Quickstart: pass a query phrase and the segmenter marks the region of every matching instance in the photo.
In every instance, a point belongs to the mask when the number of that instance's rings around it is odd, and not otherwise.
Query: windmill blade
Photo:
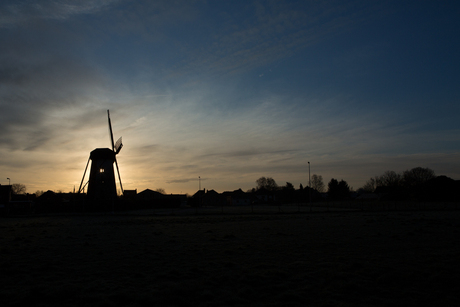
[[[83,194],[84,192],[85,187],[89,184],[89,179],[82,188]],[[80,192],[79,191],[79,193],[80,193]]]
[[[115,163],[118,175],[120,186],[122,194],[123,195],[124,193],[122,185],[120,173],[118,165],[116,158],[115,159]]]
[[[108,118],[109,129],[111,141],[112,149],[114,152],[114,146],[115,148],[114,142],[112,128],[110,117],[109,110],[107,110]]]
[[[121,150],[123,146],[122,141],[122,137],[120,137],[115,144],[114,148],[115,154],[118,154]]]
[[[87,162],[83,176],[81,182],[78,192],[79,193],[81,192],[82,188],[82,186],[86,173],[90,160],[90,156]],[[86,187],[86,184],[85,185]],[[83,187],[84,189],[84,186]]]

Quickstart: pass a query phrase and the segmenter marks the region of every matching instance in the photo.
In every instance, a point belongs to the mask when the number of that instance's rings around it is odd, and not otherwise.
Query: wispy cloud
[[[100,88],[104,86],[103,78],[90,68],[72,61],[57,59],[33,63],[25,63],[19,60],[10,62],[0,61],[0,73],[2,81],[0,88],[0,107],[2,111],[0,115],[0,129],[5,132],[0,138],[0,142],[5,146],[15,149],[26,148],[30,150],[47,145],[47,141],[61,134],[65,130],[71,134],[72,129],[80,128],[79,121],[83,119],[88,124],[94,116],[93,112],[81,108],[93,102],[101,95]],[[65,117],[66,112],[73,112],[73,116],[66,121],[62,121]],[[61,118],[54,120],[53,116],[59,117],[61,113]]]
[[[0,4],[0,158],[1,172],[18,175],[16,180],[33,180],[66,188],[79,183],[91,149],[109,146],[106,111],[110,108],[115,137],[123,136],[124,146],[118,158],[126,188],[164,188],[164,184],[174,191],[197,189],[197,177],[206,178],[207,187],[222,190],[252,187],[259,176],[272,176],[281,184],[285,181],[304,184],[309,160],[316,174],[359,182],[389,169],[399,170],[404,163],[431,164],[450,174],[458,174],[459,132],[455,124],[458,107],[454,105],[457,91],[444,84],[442,90],[433,82],[432,100],[422,95],[424,88],[409,93],[386,86],[393,81],[391,71],[395,66],[377,63],[383,57],[393,53],[384,37],[373,43],[368,33],[359,29],[380,17],[382,5],[363,2],[322,1],[318,2],[292,1],[273,2],[245,1],[225,2],[175,1],[21,1]],[[374,77],[371,87],[366,81],[367,76]],[[379,71],[372,70],[380,65],[389,67]],[[389,80],[383,86],[378,80]],[[450,90],[450,97],[441,94]],[[414,102],[423,97],[423,104]]]
[[[167,184],[176,183],[182,183],[195,182],[200,180],[205,182],[206,178],[201,178],[201,179],[197,177],[198,178],[194,178],[178,179],[170,180],[166,181]]]
[[[212,39],[200,39],[205,48],[193,49],[188,50],[188,60],[174,66],[176,76],[178,71],[197,74],[197,72],[218,75],[239,73],[263,66],[283,58],[289,57],[303,49],[356,27],[363,20],[369,18],[369,12],[365,6],[353,16],[344,17],[343,12],[348,10],[351,4],[336,3],[332,4],[320,3],[307,3],[303,2],[292,5],[283,2],[241,6],[242,13],[236,18],[224,18],[218,28],[210,28],[214,31],[206,35]]]
[[[86,14],[93,14],[119,1],[120,0],[94,0],[84,1],[62,0],[58,1],[52,0],[44,0],[39,2],[31,1],[15,1],[12,3],[4,3],[0,8],[0,28],[17,26],[41,19],[46,19],[63,20],[75,15]]]

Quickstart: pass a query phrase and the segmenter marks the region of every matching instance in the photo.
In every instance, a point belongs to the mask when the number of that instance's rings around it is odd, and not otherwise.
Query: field
[[[159,216],[135,214],[25,217],[0,218],[0,262],[1,282],[0,294],[2,306],[50,306],[144,306],[279,306],[417,306],[422,305],[459,306],[460,300],[458,281],[460,274],[460,211],[410,211],[390,212],[335,211],[331,212],[318,212],[254,214],[235,215],[229,214],[172,216]]]

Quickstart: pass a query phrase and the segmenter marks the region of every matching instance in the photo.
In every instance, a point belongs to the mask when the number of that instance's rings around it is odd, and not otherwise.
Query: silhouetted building
[[[11,200],[11,185],[0,185],[0,214],[6,215],[7,213],[8,215],[8,207],[9,203]]]
[[[90,175],[87,193],[88,199],[93,200],[113,200],[117,197],[114,169],[113,165],[115,162],[115,153],[111,150],[107,148],[99,148],[92,151],[90,155],[91,165]]]
[[[0,185],[0,205],[5,205],[9,202],[11,201],[12,193],[12,186],[10,185]]]
[[[237,206],[242,205],[251,205],[252,201],[252,195],[244,192],[240,189],[237,190],[231,191],[226,191],[222,193],[226,200],[226,204],[229,205]]]
[[[275,193],[266,189],[267,188],[261,188],[257,190],[254,193],[257,199],[257,202],[262,204],[267,203],[271,203],[275,201],[276,200]]]
[[[121,137],[114,143],[111,123],[110,119],[109,110],[107,110],[112,149],[106,148],[98,148],[92,151],[88,160],[79,190],[79,194],[82,190],[82,186],[86,173],[89,162],[91,161],[91,166],[88,184],[87,197],[92,203],[113,202],[117,198],[117,194],[115,178],[114,165],[116,166],[120,183],[121,192],[123,193],[121,179],[116,158],[116,156],[120,151],[123,146],[121,141]]]
[[[123,197],[124,199],[133,200],[136,198],[137,194],[137,189],[133,190],[124,190]]]
[[[177,208],[186,203],[187,201],[186,195],[178,194],[165,194],[155,191],[148,189],[138,193],[136,197],[136,201],[140,205],[145,208]]]
[[[146,201],[151,201],[162,198],[163,194],[159,192],[151,190],[152,189],[147,189],[138,193],[136,197],[137,200]]]

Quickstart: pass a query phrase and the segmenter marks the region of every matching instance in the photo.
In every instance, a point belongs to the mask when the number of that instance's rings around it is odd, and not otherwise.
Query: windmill
[[[109,131],[112,149],[106,148],[95,148],[90,154],[83,176],[78,193],[80,193],[88,184],[87,195],[88,199],[92,201],[110,201],[116,199],[117,194],[114,169],[113,164],[115,164],[122,194],[123,194],[123,189],[118,164],[116,158],[116,156],[120,151],[123,145],[121,136],[115,144],[114,142],[109,110],[107,110]],[[90,160],[92,162],[88,181],[83,186],[83,184]]]

